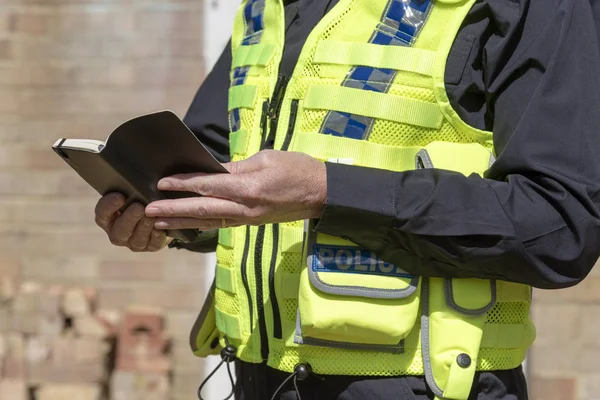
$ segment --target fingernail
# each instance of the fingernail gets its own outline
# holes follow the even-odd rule
[[[155,228],[158,229],[167,229],[168,227],[168,223],[160,221],[155,223]]]
[[[153,221],[150,219],[146,218],[143,223],[145,227],[149,227],[153,226]]]
[[[155,215],[159,212],[159,208],[152,206],[146,208],[146,214],[149,215],[153,214]]]
[[[159,238],[163,235],[162,234],[161,232],[156,232],[156,231],[152,233],[153,237],[158,238]]]
[[[166,180],[160,180],[157,185],[158,189],[163,190],[167,190],[173,188],[173,184],[170,181]]]

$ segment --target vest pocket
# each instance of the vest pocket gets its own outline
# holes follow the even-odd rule
[[[210,355],[218,354],[221,349],[219,341],[219,332],[216,325],[216,318],[214,304],[215,281],[213,283],[202,308],[194,324],[190,333],[190,346],[194,354],[199,357],[206,357]]]
[[[320,234],[315,234],[309,229],[306,250],[306,264],[300,276],[296,330],[294,341],[299,344],[367,350],[385,351],[399,353],[403,352],[403,342],[414,326],[419,312],[420,290],[420,278],[409,274],[398,267],[380,260],[374,253],[360,248],[348,241],[342,239]]]

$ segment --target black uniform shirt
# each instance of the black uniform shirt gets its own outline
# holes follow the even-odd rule
[[[465,121],[476,128],[492,131],[498,158],[484,178],[435,169],[404,172],[395,172],[338,164],[327,164],[328,196],[325,211],[316,229],[327,234],[346,237],[367,249],[377,252],[383,259],[421,276],[498,278],[544,288],[557,288],[576,284],[587,275],[600,254],[600,59],[594,16],[597,2],[577,0],[478,0],[468,14],[458,34],[448,59],[445,80],[451,104]],[[228,137],[227,96],[231,55],[229,45],[199,90],[184,120],[221,161],[228,161]],[[290,75],[309,32],[334,4],[336,0],[298,0],[286,5],[286,39],[280,73]],[[211,250],[216,246],[199,243],[197,250]]]

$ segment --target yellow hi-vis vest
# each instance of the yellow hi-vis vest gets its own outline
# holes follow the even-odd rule
[[[308,363],[317,374],[386,376],[425,375],[428,384],[438,398],[467,399],[476,370],[498,370],[519,367],[536,334],[529,316],[531,287],[497,280],[425,278],[413,275],[342,238],[315,234],[310,221],[221,229],[219,236],[215,285],[191,333],[191,346],[198,357],[217,353],[225,338],[237,348],[237,357],[244,361],[258,363],[266,360],[271,367],[292,373],[297,363]],[[467,125],[450,106],[444,83],[446,59],[460,26],[475,0],[341,0],[317,25],[307,39],[290,81],[277,77],[284,41],[284,10],[281,0],[244,0],[237,13],[232,40],[233,56],[229,94],[231,160],[243,160],[266,146],[279,150],[304,152],[320,160],[398,171],[431,167],[482,174],[493,161],[492,134]]]

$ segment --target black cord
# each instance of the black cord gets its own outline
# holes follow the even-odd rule
[[[224,400],[228,400],[229,399],[234,395],[235,391],[235,386],[234,381],[230,367],[230,362],[226,362],[228,363],[226,365],[231,384],[232,389],[230,393]]]
[[[296,392],[297,398],[297,400],[302,400],[300,394],[297,384],[298,376],[298,374],[294,374],[297,376],[294,376],[293,383]]]
[[[276,400],[277,395],[278,395],[285,385],[292,379],[294,380],[294,386],[296,387],[296,391],[299,398],[299,395],[296,384],[297,372],[295,372],[289,376],[282,382],[273,395],[271,399],[272,400]]]
[[[218,370],[223,364],[225,361],[225,359],[222,359],[221,361],[213,370],[204,380],[198,389],[197,395],[199,400],[206,400],[202,397],[201,392],[203,388],[210,379]]]
[[[206,384],[225,362],[226,364],[227,370],[231,385],[231,391],[229,395],[222,400],[228,400],[234,395],[235,391],[235,385],[233,377],[230,366],[230,363],[236,359],[236,353],[237,349],[229,344],[227,337],[225,339],[226,347],[221,350],[221,361],[213,370],[204,380],[201,384],[198,389],[197,394],[199,400],[206,400],[202,397],[201,392],[203,388]]]

